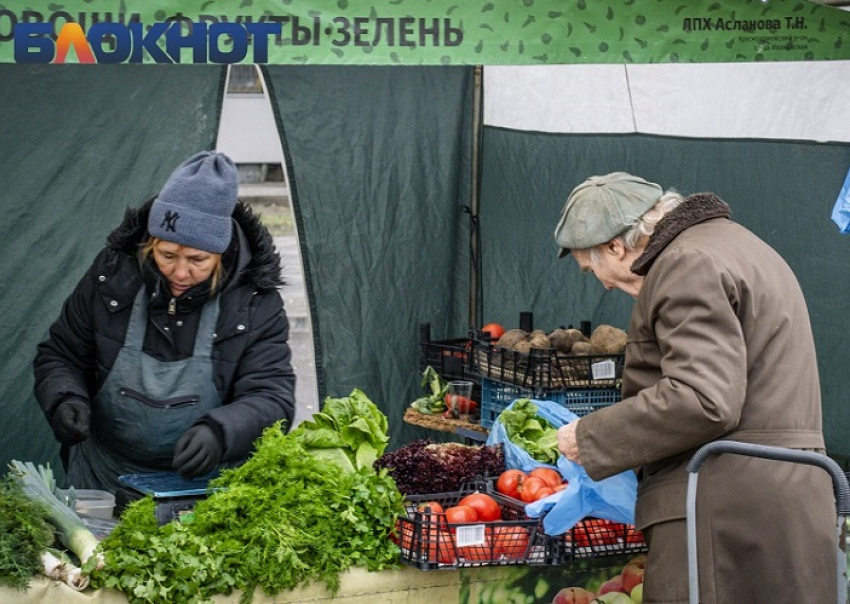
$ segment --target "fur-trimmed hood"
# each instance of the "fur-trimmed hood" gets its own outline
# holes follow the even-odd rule
[[[694,225],[715,218],[731,218],[731,210],[727,204],[715,195],[711,193],[698,193],[685,198],[684,202],[670,212],[659,222],[644,251],[631,266],[631,271],[639,275],[645,276],[658,256],[681,232]]]
[[[280,256],[274,245],[272,236],[249,206],[242,201],[238,201],[233,211],[234,235],[228,249],[222,256],[226,266],[235,267],[230,278],[230,283],[249,283],[261,291],[273,290],[284,284]],[[111,232],[107,239],[107,247],[132,256],[137,254],[139,247],[149,236],[147,224],[153,198],[138,208],[128,208],[120,225]]]

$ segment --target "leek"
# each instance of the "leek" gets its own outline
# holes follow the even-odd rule
[[[48,548],[43,552],[41,557],[43,566],[42,573],[49,578],[60,581],[76,591],[82,591],[86,589],[90,582],[88,576],[82,574],[82,570],[76,566],[59,551]]]
[[[25,495],[44,509],[50,522],[55,527],[59,541],[79,558],[82,567],[92,556],[99,555],[94,552],[100,542],[84,523],[77,513],[57,496],[56,484],[50,467],[36,466],[30,462],[20,462],[13,460],[10,464],[11,474],[20,484]],[[101,557],[97,561],[97,568],[102,567],[103,561]]]

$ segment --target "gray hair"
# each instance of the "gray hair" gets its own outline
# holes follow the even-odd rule
[[[619,239],[627,250],[634,250],[643,236],[651,236],[659,222],[670,212],[677,207],[684,201],[684,197],[674,190],[669,190],[663,194],[654,205],[641,216],[634,219],[629,228],[613,239]],[[590,249],[590,260],[593,265],[600,260],[599,245]]]

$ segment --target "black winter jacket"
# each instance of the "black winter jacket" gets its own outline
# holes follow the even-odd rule
[[[51,327],[48,339],[39,344],[34,362],[35,394],[49,422],[58,404],[71,397],[91,401],[106,378],[123,343],[134,299],[144,282],[149,296],[149,321],[143,352],[166,362],[191,356],[201,308],[208,298],[208,284],[199,285],[173,301],[166,283],[152,259],[142,265],[139,258],[140,245],[148,239],[147,220],[152,200],[137,209],[128,209],[121,225],[110,234],[106,245],[63,305],[60,316]],[[220,292],[220,311],[213,348],[214,380],[224,405],[207,413],[199,421],[210,425],[223,437],[225,447],[222,462],[237,461],[247,456],[264,428],[283,418],[290,427],[294,414],[295,377],[291,365],[291,352],[288,345],[289,325],[277,287],[282,285],[280,259],[269,232],[247,206],[239,201],[233,213],[234,231],[230,246],[221,258],[226,272]],[[175,314],[168,313],[169,301]]]

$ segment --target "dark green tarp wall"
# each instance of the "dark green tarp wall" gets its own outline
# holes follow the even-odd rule
[[[47,462],[58,469],[58,446],[33,396],[32,361],[38,341],[44,338],[62,303],[103,245],[110,230],[119,224],[126,208],[137,206],[156,193],[176,165],[192,153],[214,146],[223,88],[224,68],[213,66],[55,66],[34,67],[0,64],[0,202],[3,218],[0,222],[0,308],[4,314],[0,326],[0,412],[3,423],[0,468],[4,469],[11,458]]]
[[[558,135],[486,127],[484,131],[480,225],[482,238],[484,317],[517,327],[519,311],[534,310],[534,325],[545,330],[584,320],[627,328],[633,299],[618,291],[605,291],[596,279],[581,275],[571,259],[557,260],[553,234],[561,209],[571,189],[589,176],[623,169],[687,194],[712,190],[731,205],[734,219],[754,231],[783,255],[797,275],[807,299],[817,347],[824,408],[824,430],[830,455],[850,457],[847,427],[850,423],[850,393],[845,382],[850,349],[847,326],[850,263],[847,242],[829,216],[850,164],[850,145],[768,140],[711,140],[638,135]]]
[[[419,322],[431,322],[434,337],[447,337],[467,331],[469,219],[462,208],[469,206],[474,68],[462,67],[292,67],[268,66],[267,78],[288,165],[292,201],[299,232],[315,336],[320,396],[347,396],[355,387],[363,390],[389,417],[391,446],[402,444],[422,431],[402,422],[403,409],[420,394],[417,343]]]

